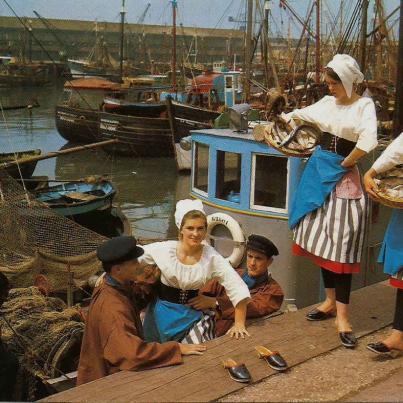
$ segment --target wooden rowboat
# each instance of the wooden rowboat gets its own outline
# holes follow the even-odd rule
[[[113,197],[115,196],[116,190],[111,182],[102,179],[93,182],[85,181],[70,182],[59,185],[52,186],[33,192],[37,200],[45,204],[58,214],[64,216],[75,216],[87,214],[97,211],[107,211],[111,209]]]
[[[38,161],[33,161],[28,163],[24,163],[24,160],[41,155],[42,151],[39,149],[33,149],[31,150],[20,151],[14,152],[4,153],[0,153],[0,164],[12,162],[16,160],[20,163],[21,176],[17,165],[13,165],[6,168],[7,173],[14,178],[18,179],[22,176],[22,178],[27,179],[31,178],[36,167]]]

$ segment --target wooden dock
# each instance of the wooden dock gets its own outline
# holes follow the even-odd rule
[[[84,385],[51,396],[43,400],[48,402],[131,401],[213,401],[248,386],[231,380],[220,362],[229,357],[246,364],[253,378],[252,384],[276,374],[264,361],[258,359],[254,346],[262,344],[273,350],[279,351],[287,361],[292,372],[292,367],[341,346],[334,325],[334,321],[308,322],[305,318],[305,313],[313,307],[308,307],[301,310],[262,320],[257,320],[248,327],[251,337],[246,340],[233,340],[226,336],[217,339],[208,343],[208,351],[202,356],[185,357],[183,365],[139,372],[124,371]],[[395,291],[386,281],[352,292],[352,322],[356,335],[361,337],[389,325],[392,321],[394,309]]]

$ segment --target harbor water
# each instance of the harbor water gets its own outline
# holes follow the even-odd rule
[[[146,239],[159,239],[176,238],[177,232],[173,218],[176,201],[189,196],[189,176],[177,174],[174,158],[130,158],[107,154],[99,148],[60,156],[38,162],[34,175],[47,175],[51,181],[75,180],[94,175],[107,175],[118,190],[113,203],[119,206],[130,222],[134,236]],[[39,148],[44,153],[76,146],[67,142],[59,135],[55,126],[55,107],[62,91],[62,86],[58,87],[9,89],[0,88],[0,99],[2,107],[27,104],[36,99],[41,106],[32,109],[6,110],[1,109],[0,130],[0,153]]]

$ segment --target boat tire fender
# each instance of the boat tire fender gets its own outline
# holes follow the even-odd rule
[[[213,229],[218,225],[223,225],[229,230],[231,235],[234,242],[234,246],[231,255],[226,258],[233,267],[237,268],[241,262],[243,258],[246,246],[245,237],[240,225],[234,218],[227,214],[223,213],[215,213],[207,216],[207,239],[209,239]]]
[[[79,116],[80,121],[81,120],[85,120],[86,119],[85,116],[81,115],[82,116]]]

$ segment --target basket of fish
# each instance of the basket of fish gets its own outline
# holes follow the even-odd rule
[[[266,126],[265,131],[265,140],[267,144],[288,156],[304,158],[309,157],[313,152],[320,140],[321,132],[319,128],[310,123],[299,121],[296,127],[293,128],[288,124],[281,120],[277,120]]]
[[[387,206],[394,208],[403,209],[403,165],[394,168],[381,174],[377,175],[374,179],[378,186],[377,197],[379,202]]]

